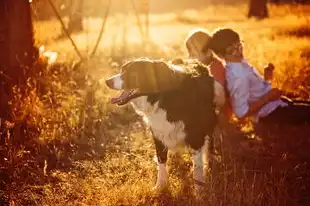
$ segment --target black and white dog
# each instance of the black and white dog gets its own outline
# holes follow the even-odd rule
[[[155,188],[158,189],[165,187],[168,181],[168,175],[166,167],[167,155],[168,149],[173,149],[180,145],[184,144],[193,149],[193,177],[195,181],[204,182],[204,171],[208,166],[207,152],[208,148],[208,139],[213,133],[217,123],[216,108],[222,106],[225,100],[224,88],[209,75],[209,71],[207,67],[196,62],[191,62],[179,65],[175,65],[160,61],[154,60],[136,59],[123,65],[120,73],[106,80],[106,83],[109,88],[116,90],[122,90],[121,94],[111,100],[113,104],[123,105],[130,102],[138,114],[142,116],[145,122],[150,128],[152,132],[155,144],[158,163],[158,171],[157,180]]]

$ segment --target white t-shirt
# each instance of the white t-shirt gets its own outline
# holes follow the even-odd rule
[[[249,65],[247,61],[243,60],[242,62],[226,62],[226,70],[227,88],[231,97],[232,106],[234,114],[239,118],[243,117],[247,113],[249,109],[249,104],[255,103],[257,101],[264,95],[271,90],[271,84],[263,79],[256,69]],[[278,106],[287,106],[288,104],[279,99],[279,100],[269,102],[262,107],[254,116],[256,122],[262,117],[266,116],[275,110]]]

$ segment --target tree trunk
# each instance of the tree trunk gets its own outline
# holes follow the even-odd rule
[[[30,71],[35,59],[37,55],[34,45],[32,21],[31,16],[30,4],[28,0],[1,0],[0,3],[0,84],[0,108],[1,110],[0,115],[7,116],[8,111],[8,101],[11,91],[13,85],[25,85],[26,81],[26,74]]]
[[[6,49],[2,49],[1,53],[7,53],[4,55],[9,55],[5,62],[6,71],[10,76],[16,80],[24,77],[25,67],[31,67],[34,61],[37,56],[36,51],[34,46],[33,29],[31,14],[30,4],[28,0],[10,1],[12,0],[1,0],[6,2],[5,16],[6,20],[5,24],[6,36],[5,45],[6,43]]]
[[[267,0],[250,0],[249,5],[248,18],[254,17],[260,19],[268,18],[269,14],[268,15]]]
[[[83,0],[71,0],[71,10],[69,18],[68,29],[68,30],[70,33],[75,32],[79,32],[83,31]]]

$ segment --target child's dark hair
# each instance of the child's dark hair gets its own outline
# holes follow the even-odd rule
[[[209,49],[213,50],[217,55],[224,56],[225,54],[226,49],[233,44],[239,41],[240,41],[240,37],[238,33],[232,30],[232,29],[225,28],[223,29],[219,29],[213,33],[212,37],[208,43],[203,47],[203,51],[207,51]]]

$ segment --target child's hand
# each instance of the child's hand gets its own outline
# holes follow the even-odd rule
[[[271,63],[269,63],[264,69],[264,80],[267,81],[272,81],[273,77],[273,72],[275,68],[273,64]]]

